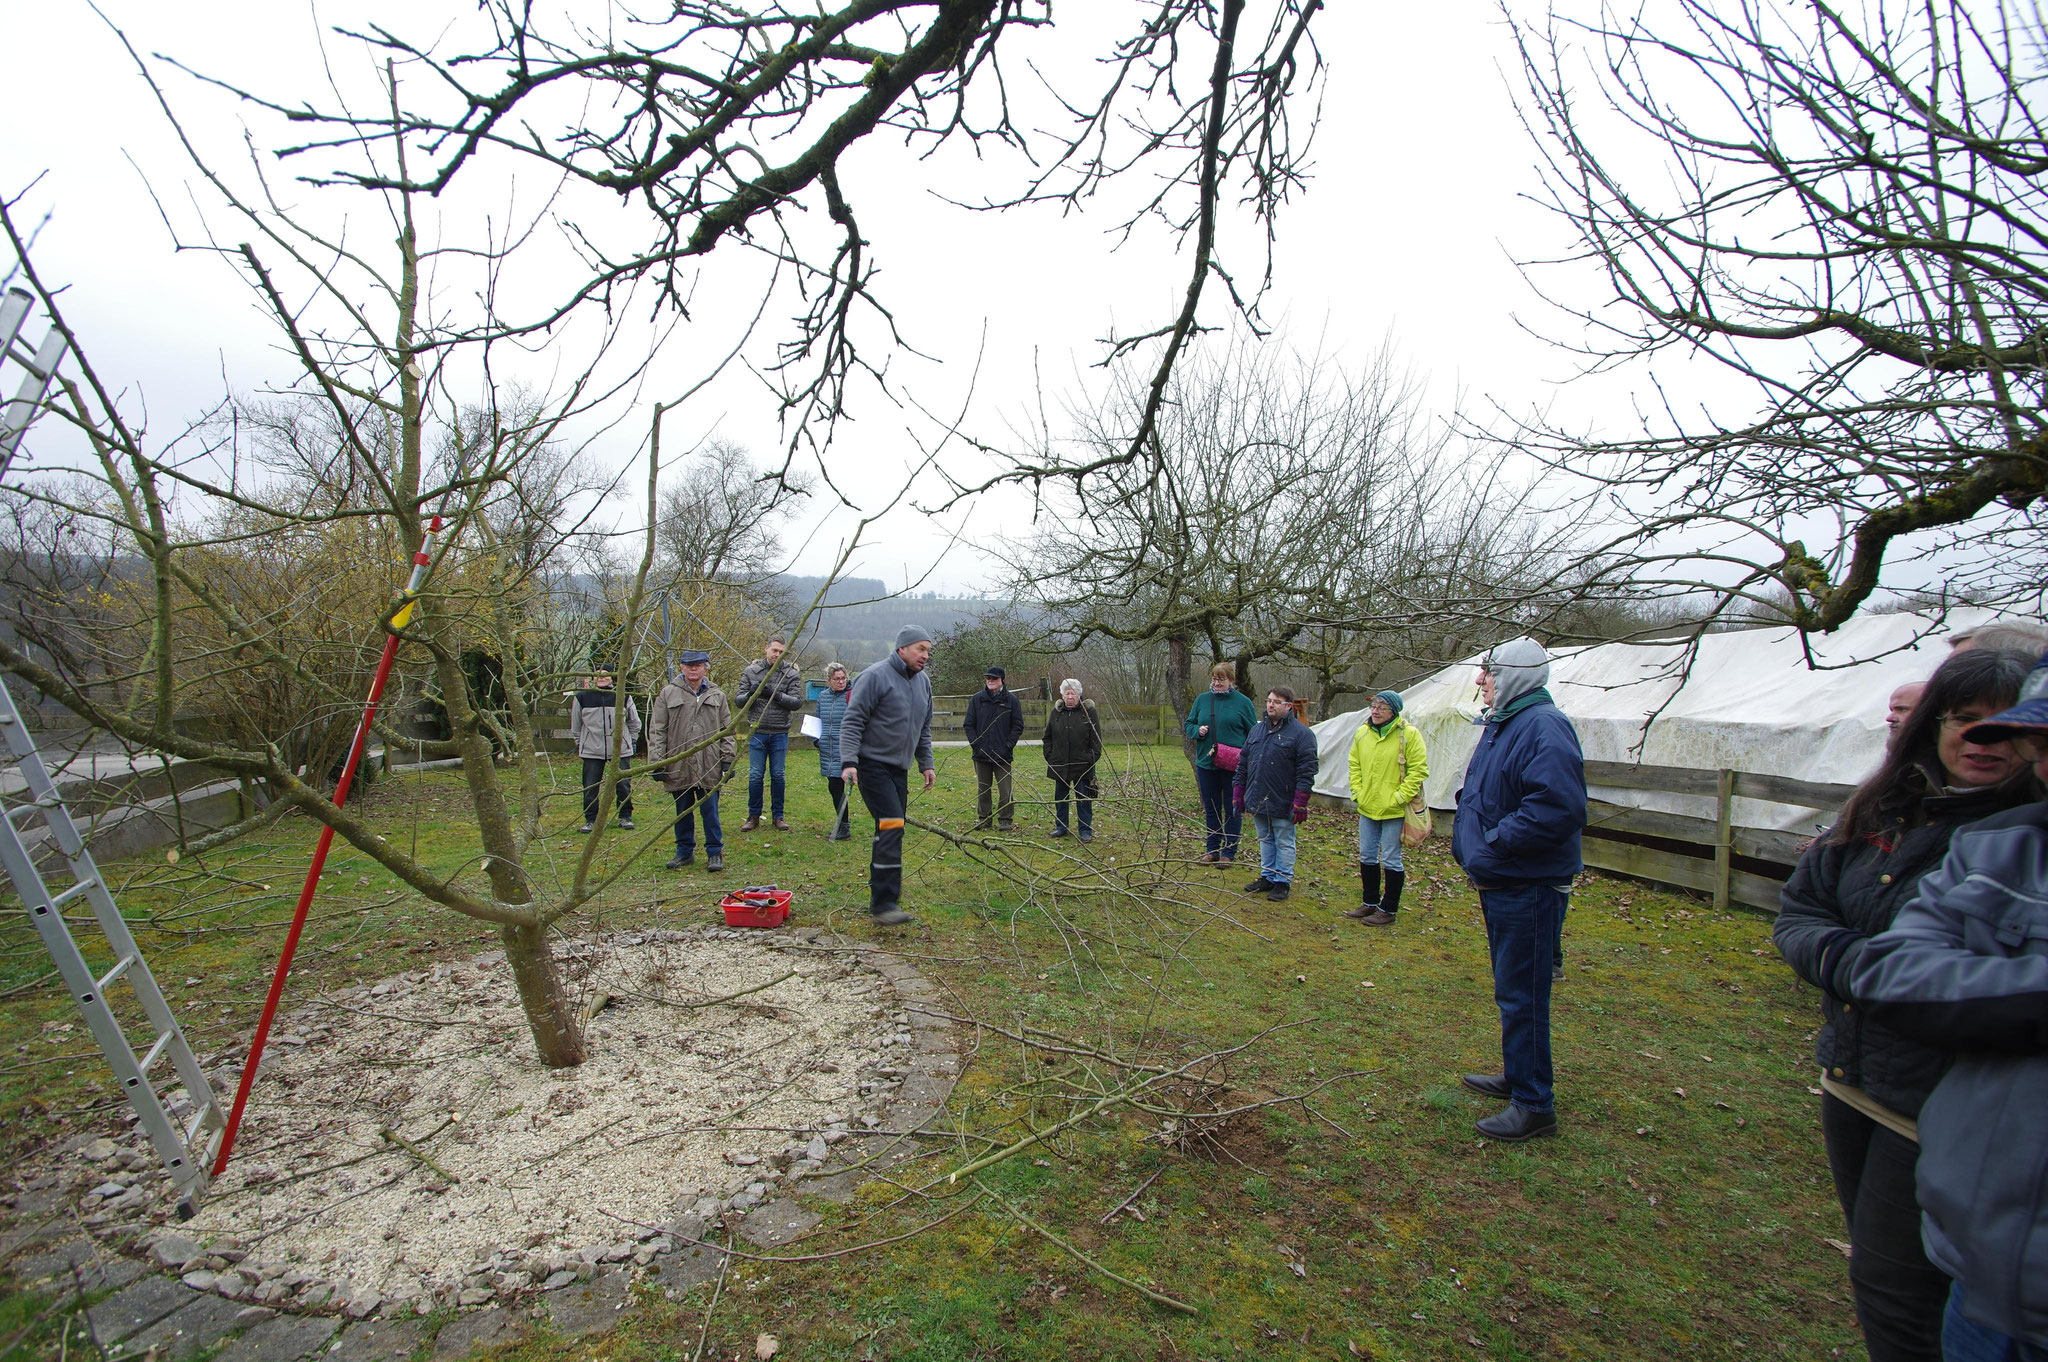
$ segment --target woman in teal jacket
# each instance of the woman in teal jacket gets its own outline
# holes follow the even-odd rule
[[[1350,788],[1359,817],[1359,855],[1362,895],[1360,906],[1344,915],[1374,926],[1388,926],[1395,922],[1404,883],[1401,835],[1408,806],[1421,790],[1427,775],[1427,751],[1421,732],[1401,716],[1403,697],[1393,690],[1378,692],[1354,738],[1349,757]]]
[[[1233,667],[1220,661],[1212,668],[1210,690],[1194,701],[1184,727],[1187,737],[1196,743],[1195,768],[1206,830],[1205,864],[1231,864],[1237,855],[1243,816],[1234,809],[1231,794],[1233,772],[1215,765],[1215,749],[1219,743],[1241,749],[1258,717],[1256,706],[1235,687]]]

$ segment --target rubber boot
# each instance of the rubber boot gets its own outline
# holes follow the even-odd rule
[[[1371,863],[1361,862],[1359,866],[1362,889],[1362,900],[1358,907],[1345,913],[1344,916],[1356,919],[1363,919],[1380,910],[1381,886],[1381,867],[1377,862]]]
[[[1380,905],[1381,909],[1390,916],[1397,914],[1405,880],[1404,870],[1389,870],[1385,871],[1386,887]]]

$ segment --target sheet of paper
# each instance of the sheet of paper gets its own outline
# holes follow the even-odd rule
[[[820,721],[816,715],[807,715],[802,716],[800,735],[815,739],[820,737],[822,732]]]

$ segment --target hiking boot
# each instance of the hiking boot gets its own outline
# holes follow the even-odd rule
[[[1376,927],[1384,927],[1393,925],[1397,920],[1396,914],[1388,912],[1383,909],[1379,909],[1361,916],[1355,913],[1346,915],[1357,917],[1364,925]]]
[[[1246,894],[1258,894],[1270,891],[1274,884],[1262,875],[1257,879],[1243,887],[1242,892]]]
[[[791,826],[783,817],[777,817],[772,820],[772,826],[776,831],[783,832],[791,831]]]
[[[997,831],[1004,833],[1014,833],[1015,829],[1015,824],[1006,822],[997,824]]]
[[[1509,1095],[1510,1089],[1509,1082],[1504,1074],[1466,1074],[1460,1079],[1464,1087],[1484,1095],[1505,1098]]]
[[[677,870],[685,868],[692,864],[692,856],[677,854],[665,863],[663,868],[669,870]]]
[[[882,910],[870,913],[873,924],[887,926],[906,925],[914,923],[916,919],[898,906],[891,906]]]
[[[1555,1114],[1550,1112],[1538,1113],[1511,1103],[1503,1112],[1475,1121],[1475,1129],[1485,1137],[1503,1142],[1518,1142],[1555,1135],[1558,1128]]]
[[[1267,896],[1271,902],[1282,902],[1288,899],[1291,891],[1291,886],[1289,882],[1279,882],[1272,884],[1268,891]]]
[[[754,815],[747,818],[740,828],[741,833],[749,833],[758,829],[762,820],[759,815]]]
[[[706,868],[708,872],[722,872],[725,867],[721,853],[708,853],[706,861]]]

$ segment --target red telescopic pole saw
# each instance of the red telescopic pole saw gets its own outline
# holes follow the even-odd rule
[[[323,826],[286,936],[279,961],[244,1066],[211,1173],[216,1178],[228,1163],[243,1113],[286,982],[297,946],[334,837],[333,827]],[[431,564],[434,546],[444,524],[440,516],[433,516],[420,548],[414,555],[412,573],[401,598],[405,604],[394,614],[364,710],[332,798],[336,807],[344,804],[367,744],[375,714],[394,663],[399,637],[397,631],[408,623]]]

